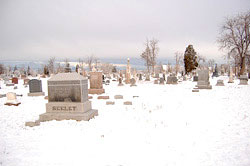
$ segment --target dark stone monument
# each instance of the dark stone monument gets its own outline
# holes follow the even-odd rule
[[[42,92],[42,84],[41,80],[33,79],[31,80],[30,80],[28,84],[29,84],[29,91],[28,96],[44,96],[45,94],[46,93]]]
[[[178,81],[176,76],[168,76],[167,79],[167,84],[177,84],[177,80]]]
[[[193,82],[197,82],[198,80],[198,76],[193,76]]]
[[[218,77],[219,75],[218,76],[218,71],[217,64],[215,64],[215,71],[213,73],[212,77]]]

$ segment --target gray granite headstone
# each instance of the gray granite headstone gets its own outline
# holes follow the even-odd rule
[[[29,81],[29,92],[31,93],[42,92],[42,84],[41,80],[33,79]]]

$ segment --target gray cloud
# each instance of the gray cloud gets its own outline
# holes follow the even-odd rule
[[[231,16],[249,10],[249,0],[206,0],[202,1],[198,0],[181,0],[177,1],[155,0],[128,0],[124,1],[112,0],[75,0],[71,1],[65,0],[26,0],[22,1],[16,0],[2,0],[0,3],[0,58],[6,60],[29,59],[47,59],[51,56],[73,58],[82,57],[89,54],[93,54],[99,57],[112,57],[116,58],[125,57],[138,57],[143,49],[143,43],[147,37],[160,39],[160,57],[172,57],[175,51],[179,51],[183,52],[188,44],[193,44],[195,49],[201,54],[210,58],[221,57],[222,53],[218,51],[217,45],[215,42],[219,32],[219,27],[223,22],[226,16]]]

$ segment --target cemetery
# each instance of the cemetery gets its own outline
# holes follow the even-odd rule
[[[224,1],[162,1],[53,1],[15,1],[2,0],[0,4],[1,15],[0,20],[0,156],[0,166],[250,166],[250,19],[249,2],[232,0]]]

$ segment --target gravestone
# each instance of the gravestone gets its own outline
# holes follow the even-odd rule
[[[165,84],[177,84],[177,80],[178,81],[176,76],[168,76],[167,79],[167,83]]]
[[[164,85],[164,78],[160,78],[160,83],[158,84],[163,85]]]
[[[139,80],[142,80],[142,74],[139,74]]]
[[[18,78],[17,77],[13,77],[12,80],[13,85],[14,84],[18,84]]]
[[[16,93],[10,92],[9,92],[6,94],[7,100],[5,104],[5,105],[12,106],[10,105],[19,106],[17,105],[22,104],[17,100],[16,96]]]
[[[123,78],[119,78],[119,82],[118,86],[123,86],[122,79]]]
[[[46,105],[46,113],[40,115],[38,122],[41,122],[55,120],[74,120],[79,121],[83,120],[87,121],[94,117],[98,115],[98,110],[92,109],[91,101],[88,100],[88,80],[79,74],[77,73],[59,73],[53,77],[48,80],[48,102]],[[29,125],[28,121],[25,125]]]
[[[159,73],[156,73],[155,76],[155,78],[159,78]]]
[[[207,70],[199,70],[198,73],[198,79],[197,86],[196,84],[197,89],[212,89],[212,86],[210,85],[209,78],[209,71]]]
[[[93,72],[90,72],[90,89],[88,91],[89,94],[100,94],[105,93],[105,90],[103,88],[103,77],[102,72],[98,72],[97,71]]]
[[[28,84],[30,80],[31,79],[24,79],[24,85],[28,85]]]
[[[219,76],[218,73],[218,68],[216,63],[215,67],[215,71],[213,73],[212,77],[218,77]]]
[[[223,80],[217,80],[217,82],[216,86],[224,86],[224,84]]]
[[[130,81],[131,85],[130,84],[131,88],[133,86],[137,86],[136,83],[135,77],[134,79],[133,77]]]
[[[154,84],[158,84],[159,82],[157,78],[155,81],[154,79]]]
[[[166,81],[166,77],[164,73],[163,76],[164,81]]]
[[[247,75],[240,75],[240,79],[239,77],[240,81],[239,85],[248,85],[248,79]]]
[[[197,82],[198,80],[198,76],[193,76],[193,82]]]
[[[44,96],[45,94],[46,93],[42,92],[42,84],[41,80],[33,79],[29,81],[29,91],[28,96]]]
[[[9,77],[5,77],[4,80],[4,84],[6,84],[10,83],[10,81]]]
[[[234,83],[233,76],[233,72],[231,66],[230,69],[230,74],[228,83]]]
[[[146,74],[146,77],[145,81],[150,81],[150,74]]]

